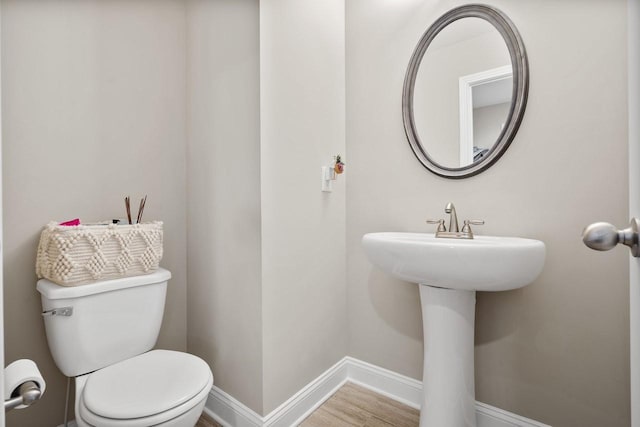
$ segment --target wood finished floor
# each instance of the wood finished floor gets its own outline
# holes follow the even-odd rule
[[[213,420],[205,414],[203,414],[198,421],[194,427],[222,427],[220,424]]]
[[[341,388],[300,424],[300,427],[417,427],[419,423],[419,411],[415,409],[378,394],[369,390],[351,383],[347,383]],[[222,427],[217,423],[203,414],[196,427]]]
[[[419,410],[410,407],[351,383],[347,383],[299,425],[303,427],[338,426],[353,427],[417,427],[419,423]]]

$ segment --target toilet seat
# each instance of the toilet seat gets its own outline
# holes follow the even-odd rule
[[[213,384],[213,377],[208,366],[202,359],[186,353],[164,350],[154,350],[104,368],[89,375],[81,392],[78,408],[82,419],[91,425],[109,427],[132,427],[156,425],[175,418],[188,411],[205,399]]]

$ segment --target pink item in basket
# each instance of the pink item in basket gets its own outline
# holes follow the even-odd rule
[[[59,225],[64,226],[76,226],[80,225],[80,219],[78,218],[72,220],[60,223]]]

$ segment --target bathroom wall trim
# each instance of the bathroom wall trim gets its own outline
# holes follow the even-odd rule
[[[629,217],[636,217],[640,216],[640,150],[638,142],[640,138],[640,89],[640,0],[627,0],[628,38],[628,133],[629,183]],[[640,326],[640,265],[640,259],[630,257],[630,377],[631,427],[640,427]]]
[[[261,416],[219,388],[215,384],[209,395],[204,412],[225,427],[287,427],[298,424],[316,409],[347,381],[357,384],[414,408],[419,408],[421,399],[422,389],[422,382],[351,357],[345,357],[298,392],[280,406],[264,417]],[[477,427],[551,427],[547,425],[476,401]]]

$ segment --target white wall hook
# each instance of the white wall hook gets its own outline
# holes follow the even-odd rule
[[[333,166],[324,166],[320,169],[322,169],[322,186],[321,188],[323,192],[332,192],[333,188],[332,189],[332,184],[336,179],[336,175]]]

